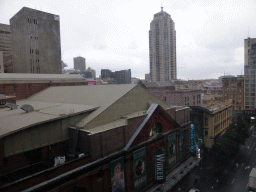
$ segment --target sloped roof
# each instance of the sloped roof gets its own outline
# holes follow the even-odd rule
[[[105,129],[109,129],[117,124],[125,124],[125,121],[119,119],[130,114],[141,112],[144,110],[148,110],[150,106],[148,102],[157,103],[166,109],[171,107],[166,103],[150,93],[139,85],[129,84],[125,85],[107,85],[85,86],[62,86],[50,87],[32,96],[25,100],[16,101],[18,105],[29,104],[33,106],[35,110],[33,112],[27,113],[20,109],[12,110],[4,108],[5,109],[0,109],[0,118],[1,124],[0,137],[6,136],[23,129],[56,119],[63,118],[71,114],[76,114],[84,112],[91,112],[86,117],[76,124],[76,126],[82,127],[86,130],[91,130],[94,132],[104,131]]]
[[[180,127],[180,125],[168,114],[167,113],[167,112],[163,110],[164,109],[157,104],[153,103],[152,103],[150,107],[149,108],[146,113],[147,115],[144,119],[140,125],[136,130],[124,148],[125,152],[126,151],[130,148],[132,144],[143,128],[149,120],[153,114],[156,110],[158,108],[169,117],[169,120],[170,118],[173,122],[175,127]]]
[[[96,110],[99,107],[95,106],[83,105],[73,104],[57,103],[47,102],[35,101],[21,100],[17,102],[18,105],[27,104],[32,105],[35,111],[27,113],[20,108],[12,110],[6,108],[0,109],[0,138],[11,134],[27,128],[53,120],[63,118],[71,114],[75,115],[76,114],[84,112]]]
[[[27,100],[34,101],[40,101],[53,102],[62,103],[77,104],[81,104],[97,106],[104,107],[104,108],[108,106],[114,102],[126,93],[136,86],[137,85],[127,84],[125,85],[106,85],[84,86],[62,86],[50,87],[28,98]]]
[[[94,106],[98,106],[99,108],[93,112],[85,119],[79,124],[77,126],[83,127],[84,126],[107,108],[137,85],[131,84],[127,84],[125,85],[107,85],[85,86],[67,86],[51,87],[43,91],[28,98],[28,100],[33,101],[37,101],[56,102],[60,103],[79,104]]]

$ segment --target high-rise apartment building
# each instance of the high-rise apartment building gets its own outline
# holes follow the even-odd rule
[[[53,74],[62,74],[61,57],[60,34],[60,19],[58,15],[48,13],[24,7],[10,19],[11,33],[12,34],[13,70],[14,73],[30,73]]]
[[[173,79],[177,79],[176,58],[176,36],[175,25],[169,14],[164,11],[162,6],[161,8],[161,12],[154,14],[154,18],[150,24],[149,37],[149,42],[150,64],[150,76],[152,82],[161,81],[168,81]]]
[[[78,56],[80,57],[77,57],[73,58],[74,62],[74,69],[76,70],[80,70],[80,72],[84,72],[86,69],[86,61],[84,57]]]
[[[256,72],[256,38],[249,38],[244,40],[244,68],[245,88],[245,102],[244,100],[245,112],[247,114],[255,114],[255,106],[256,108],[255,100],[256,96],[255,98],[256,91],[255,90],[256,78],[255,80]]]
[[[112,70],[106,69],[101,69],[101,77],[102,79],[107,78],[114,78],[115,76],[115,72],[110,71]]]
[[[115,79],[117,84],[131,84],[131,69],[126,70],[116,71],[115,72]]]

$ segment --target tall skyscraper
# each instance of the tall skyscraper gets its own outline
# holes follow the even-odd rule
[[[176,58],[176,36],[175,25],[169,14],[164,11],[162,6],[161,8],[161,12],[154,14],[154,18],[150,24],[149,37],[149,42],[150,64],[150,76],[152,82],[161,81],[168,81],[173,79],[177,79]]]
[[[86,61],[84,57],[78,56],[80,57],[77,57],[73,58],[74,62],[74,69],[76,70],[80,70],[80,72],[84,72],[86,69]]]
[[[244,40],[244,65],[245,93],[245,112],[248,114],[255,114],[255,106],[256,108],[255,101],[256,96],[255,98],[256,91],[255,93],[256,78],[255,80],[256,72],[256,38],[250,39],[252,38],[249,38]]]
[[[62,74],[61,57],[60,34],[60,24],[59,17],[60,16],[24,7],[10,19],[11,33],[12,34],[13,70],[14,73],[30,73],[53,74]]]

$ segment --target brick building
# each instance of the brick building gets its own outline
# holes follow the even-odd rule
[[[204,95],[211,95],[209,94],[216,95],[222,95],[222,86],[220,85],[204,85],[203,87],[203,91]]]
[[[139,85],[97,85],[95,86],[73,86],[51,87],[25,100],[17,101],[17,105],[28,104],[34,107],[34,111],[26,113],[20,109],[14,110],[0,109],[0,117],[3,127],[0,136],[0,170],[6,174],[0,176],[2,184],[1,191],[20,191],[24,189],[46,191],[112,191],[114,186],[116,169],[118,168],[118,174],[123,174],[122,181],[125,191],[143,191],[155,185],[154,169],[155,171],[154,156],[160,152],[167,167],[163,169],[168,177],[168,184],[161,186],[169,191],[175,183],[197,164],[198,160],[190,157],[190,123],[189,108],[185,107],[174,108],[170,106],[147,91]],[[24,169],[32,171],[29,167],[41,162],[40,166],[50,165],[50,159],[61,155],[66,157],[66,162],[62,165],[49,167],[32,176],[25,175],[17,180],[19,170]],[[172,177],[179,170],[183,169],[182,174]],[[16,181],[12,183],[11,176],[16,174]],[[7,123],[13,121],[12,126]]]
[[[173,85],[169,82],[145,82],[141,81],[142,86],[147,89],[153,94],[158,97],[162,100],[171,105],[182,106],[200,106],[201,104],[201,90],[180,89],[175,89],[176,85]]]
[[[4,94],[8,96],[16,96],[17,101],[18,100],[23,99],[29,98],[28,97],[45,89],[51,86],[60,86],[81,85],[85,85],[85,81],[84,78],[78,75],[70,75],[54,74],[48,75],[50,74],[27,74],[9,73],[5,73],[0,75],[0,94]]]
[[[222,78],[223,96],[224,100],[228,100],[231,99],[233,104],[233,109],[237,111],[245,110],[244,109],[244,76],[238,75],[240,76],[234,77]],[[246,105],[247,104],[250,102],[246,101]]]

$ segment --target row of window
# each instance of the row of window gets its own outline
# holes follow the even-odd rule
[[[248,109],[254,110],[255,108],[255,106],[245,106],[245,109],[250,110]]]
[[[36,26],[37,24],[37,19],[31,19],[31,17],[28,17],[28,23],[32,23],[32,21]],[[35,22],[33,22],[33,21],[34,21]]]
[[[39,50],[37,49],[36,48],[35,51],[34,50],[33,48],[32,50],[30,47],[30,54],[34,54],[34,53],[35,52],[36,56],[37,55],[39,55]]]
[[[8,31],[6,31],[0,30],[0,34],[12,34]]]

